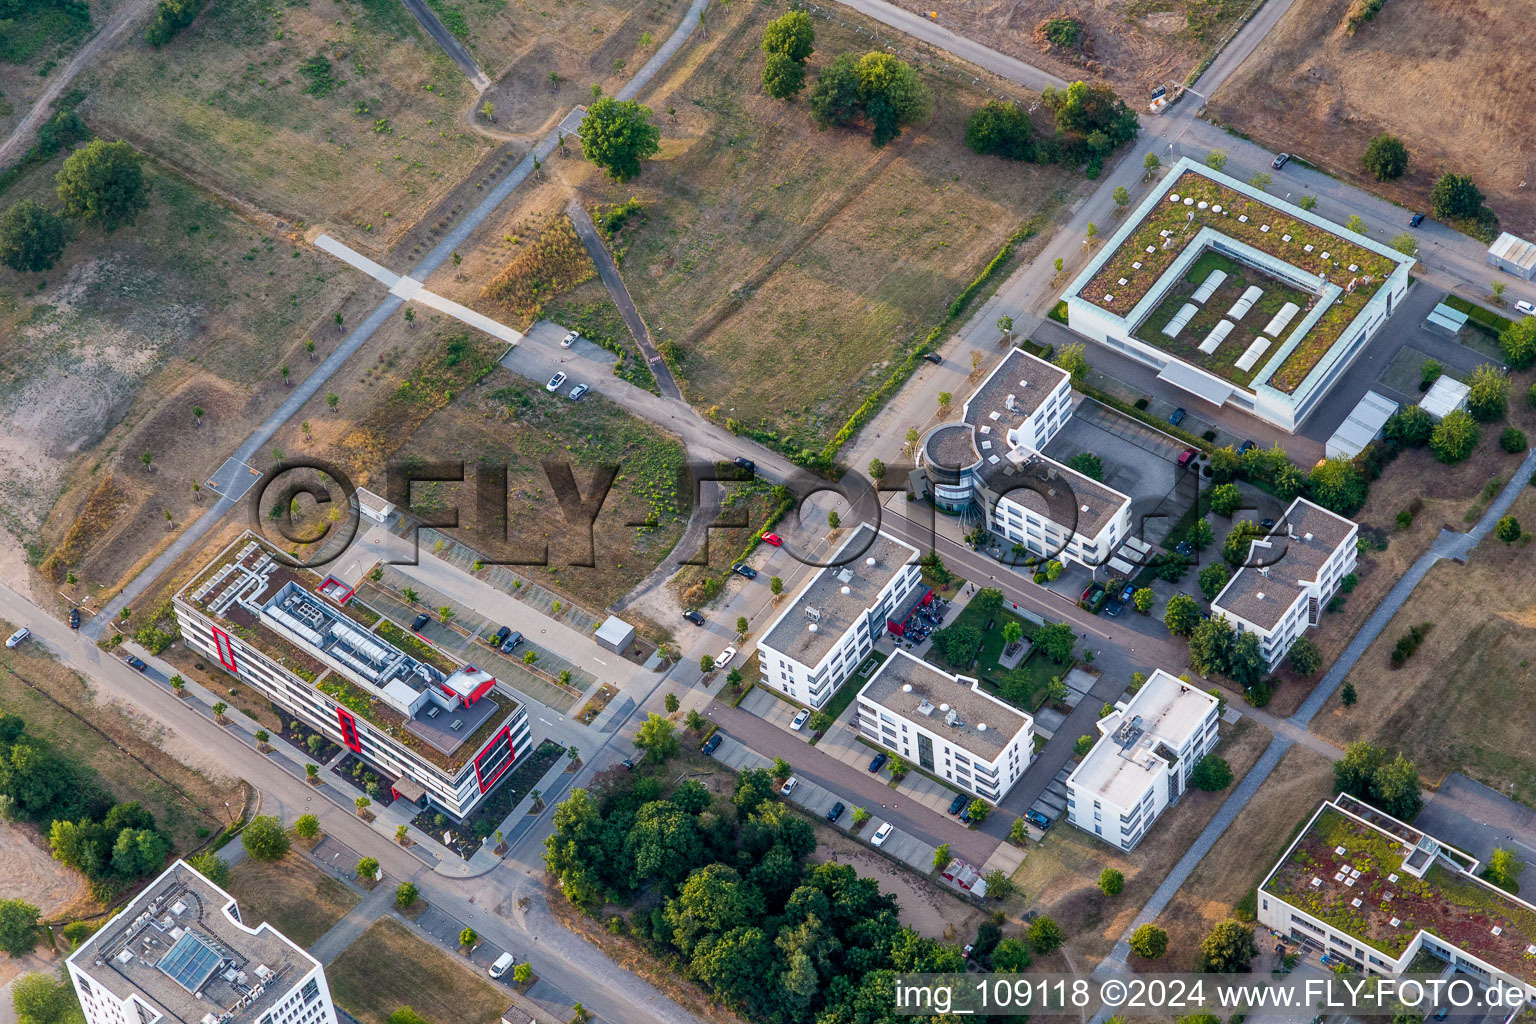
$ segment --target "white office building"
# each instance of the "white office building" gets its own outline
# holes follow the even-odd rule
[[[390,779],[394,795],[422,808],[429,804],[460,820],[478,806],[532,744],[530,723],[523,701],[485,670],[458,662],[354,598],[353,589],[339,581],[287,565],[282,555],[249,532],[237,539],[173,597],[181,635],[189,647],[309,727],[340,743]]]
[[[889,621],[901,619],[918,596],[921,579],[917,549],[862,523],[841,544],[828,565],[817,572],[805,588],[772,623],[759,642],[760,683],[814,709],[822,707],[872,650],[875,641],[885,633]]]
[[[1484,984],[1497,979],[1536,1002],[1536,907],[1479,876],[1479,859],[1347,794],[1325,800],[1257,890],[1258,922],[1306,949],[1339,960],[1368,975],[1389,976],[1432,969],[1414,965],[1423,952],[1451,965],[1457,973]],[[1522,1015],[1516,1006],[1508,1004],[1510,1020]]]
[[[1129,700],[1116,703],[1114,712],[1097,721],[1100,738],[1067,779],[1069,822],[1123,850],[1134,849],[1160,814],[1185,794],[1192,771],[1201,758],[1215,748],[1218,736],[1218,702],[1215,697],[1159,668]]]
[[[938,425],[923,440],[919,467],[910,475],[914,493],[928,495],[939,510],[963,516],[976,515],[992,533],[1009,544],[1022,544],[1034,557],[1076,563],[1091,569],[1102,565],[1131,532],[1131,502],[1127,496],[1040,453],[1072,415],[1071,380],[1069,372],[1016,348],[999,363],[964,404],[962,422]]]
[[[866,740],[893,751],[912,764],[994,804],[1000,802],[1032,762],[1033,752],[1033,717],[984,692],[976,679],[951,675],[900,649],[886,660],[857,696],[860,732]]]
[[[1212,603],[1211,612],[1230,621],[1239,632],[1253,632],[1260,637],[1261,649],[1271,670],[1277,666],[1302,633],[1317,623],[1326,604],[1337,593],[1342,578],[1353,570],[1357,561],[1357,524],[1298,496],[1267,537],[1254,539],[1245,562]]]
[[[234,898],[179,859],[70,956],[65,965],[88,1024],[337,1024],[337,1015],[321,963],[267,923],[246,924]]]

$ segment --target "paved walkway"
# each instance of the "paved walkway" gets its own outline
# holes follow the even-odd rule
[[[363,934],[374,921],[389,914],[393,906],[396,883],[387,877],[371,891],[364,892],[360,901],[309,947],[309,952],[324,965],[328,965]]]
[[[578,198],[572,198],[567,207],[567,213],[580,239],[594,263],[603,282],[635,341],[642,351],[664,397],[681,400],[682,396],[670,369],[654,346],[647,327],[628,292],[616,263],[584,207]]]
[[[465,47],[444,25],[424,0],[402,0],[405,6],[428,33],[465,74],[478,93],[482,93],[493,84]]]

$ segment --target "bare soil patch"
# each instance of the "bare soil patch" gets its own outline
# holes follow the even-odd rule
[[[20,898],[38,907],[44,920],[49,920],[72,908],[88,905],[95,909],[88,885],[83,875],[66,867],[53,858],[47,847],[46,840],[32,827],[7,821],[0,821],[0,862],[6,866],[6,898]]]
[[[1299,154],[1342,177],[1414,209],[1427,210],[1430,185],[1442,172],[1468,173],[1479,186],[1507,229],[1527,236],[1536,226],[1536,208],[1523,184],[1536,178],[1536,83],[1525,71],[1525,58],[1536,38],[1527,6],[1517,0],[1391,0],[1352,36],[1339,29],[1351,0],[1297,0],[1248,59],[1213,97],[1208,110],[1215,119],[1236,126],[1270,148]],[[1364,172],[1360,161],[1370,137],[1385,131],[1401,137],[1411,154],[1409,172],[1396,182],[1378,183]]]
[[[1063,822],[1052,828],[1041,843],[1029,845],[1025,861],[1013,877],[1027,896],[1030,906],[1052,916],[1068,935],[1067,956],[1095,964],[1107,954],[1152,893],[1213,816],[1230,791],[1211,793],[1192,790],[1174,807],[1164,813],[1137,848],[1127,853]],[[1215,752],[1230,763],[1236,780],[1241,780],[1271,741],[1271,732],[1247,717],[1232,727],[1223,726],[1223,737]],[[1126,884],[1120,896],[1108,897],[1098,888],[1099,876],[1106,867],[1122,871]]]
[[[1443,561],[1433,568],[1347,678],[1357,691],[1359,702],[1346,710],[1335,695],[1313,723],[1313,730],[1340,744],[1362,739],[1404,752],[1417,763],[1425,783],[1436,786],[1448,771],[1460,771],[1527,804],[1536,806],[1536,763],[1528,737],[1533,724],[1527,695],[1536,678],[1531,659],[1536,649],[1536,568],[1525,547],[1507,545],[1490,534],[1470,555],[1465,566]],[[1421,622],[1431,625],[1419,650],[1399,669],[1390,668],[1390,653],[1399,637]],[[1536,524],[1536,489],[1526,488],[1510,510],[1522,523]]]
[[[1169,933],[1169,954],[1154,963],[1133,958],[1133,966],[1156,971],[1192,970],[1199,943],[1214,925],[1237,914],[1237,906],[1252,893],[1277,861],[1297,829],[1333,791],[1332,766],[1326,759],[1305,747],[1295,746],[1286,753],[1257,793],[1203,858],[1156,923]]]
[[[1191,70],[1218,47],[1253,0],[1066,0],[893,0],[897,5],[927,18],[932,10],[938,12],[936,23],[1070,81],[1086,77],[1101,77],[1119,88],[1132,105],[1139,107],[1152,88],[1167,81],[1183,82]],[[1075,19],[1083,29],[1081,40],[1072,46],[1051,45],[1044,37],[1042,24],[1053,17]]]
[[[890,893],[898,901],[901,923],[927,938],[964,945],[975,937],[977,927],[1001,905],[991,900],[985,909],[945,889],[941,884],[922,877],[906,866],[899,866],[838,830],[817,825],[817,846],[811,857],[812,861],[841,863],[851,865],[859,876],[875,879],[882,891]]]

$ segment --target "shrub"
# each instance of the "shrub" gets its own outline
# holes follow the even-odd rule
[[[256,860],[273,861],[280,859],[289,851],[289,841],[278,818],[271,816],[256,816],[248,823],[242,835],[242,845],[249,856]]]
[[[63,219],[30,199],[23,199],[0,214],[0,263],[18,272],[37,272],[49,270],[55,265],[65,249],[69,234],[68,225]]]
[[[1409,162],[1409,154],[1401,140],[1390,134],[1383,133],[1372,138],[1363,156],[1363,162],[1366,169],[1379,181],[1395,180],[1403,175]]]
[[[1016,161],[1034,160],[1036,153],[1033,138],[1033,127],[1028,113],[1014,102],[990,101],[972,113],[965,132],[965,143],[974,152],[981,155],[993,155]]]
[[[307,813],[300,816],[295,820],[294,827],[295,834],[307,840],[317,839],[321,831],[317,816],[311,813]]]
[[[554,296],[573,288],[594,276],[595,269],[568,218],[560,216],[542,231],[536,239],[522,246],[507,264],[484,288],[481,296],[522,317],[537,318],[545,303]]]
[[[1162,929],[1149,923],[1136,928],[1129,941],[1132,952],[1145,959],[1158,959],[1166,953],[1168,942],[1167,933]]]
[[[1089,735],[1081,735],[1074,743],[1074,752],[1076,756],[1081,757],[1086,755],[1092,748],[1095,742],[1093,737]]]
[[[1215,486],[1210,492],[1210,498],[1211,510],[1219,515],[1230,517],[1241,507],[1243,499],[1238,486],[1230,482]]]
[[[1480,429],[1468,411],[1457,409],[1446,415],[1435,427],[1430,438],[1430,447],[1439,461],[1448,464],[1460,462],[1470,456],[1480,438]]]
[[[1513,454],[1525,451],[1528,446],[1527,437],[1522,431],[1514,427],[1504,429],[1500,437],[1500,446],[1505,452]]]
[[[1122,872],[1112,868],[1105,868],[1101,873],[1099,884],[1100,889],[1108,896],[1118,896],[1124,889],[1124,877]]]
[[[377,875],[380,865],[376,858],[370,856],[366,856],[359,859],[356,865],[356,873],[361,878],[368,879],[372,879]]]
[[[194,21],[204,5],[205,0],[160,0],[154,17],[145,33],[145,39],[151,46],[159,47],[168,42]]]
[[[1043,955],[1051,952],[1060,947],[1065,940],[1065,935],[1059,925],[1050,916],[1040,915],[1031,922],[1028,933],[1028,942],[1035,953]]]
[[[1482,364],[1469,377],[1468,410],[1479,422],[1496,422],[1506,415],[1509,380],[1505,371],[1490,364]]]
[[[1526,316],[1519,320],[1512,322],[1500,332],[1499,339],[1501,350],[1509,366],[1515,370],[1525,370],[1536,364],[1536,317]]]
[[[228,863],[214,853],[206,852],[189,858],[188,863],[193,869],[204,875],[208,880],[221,887],[227,887],[230,879],[230,867]]]
[[[1196,968],[1205,973],[1244,973],[1248,970],[1251,959],[1258,953],[1252,929],[1233,919],[1218,923],[1202,942]]]
[[[1505,515],[1498,520],[1494,531],[1497,538],[1507,544],[1517,541],[1521,535],[1521,526],[1514,515]]]
[[[1458,219],[1475,217],[1483,206],[1484,196],[1468,176],[1446,173],[1437,180],[1431,191],[1431,204],[1435,216],[1444,219]]]
[[[1222,758],[1214,754],[1206,754],[1195,766],[1191,774],[1191,783],[1195,788],[1209,792],[1216,792],[1227,788],[1233,780],[1233,773],[1229,764]]]
[[[1399,668],[1415,653],[1422,642],[1430,624],[1425,623],[1410,627],[1409,632],[1400,637],[1394,647],[1390,657],[1392,667]]]
[[[1287,656],[1292,669],[1303,678],[1309,678],[1322,667],[1322,655],[1316,644],[1309,637],[1301,636],[1292,645]]]
[[[418,887],[412,882],[407,881],[396,887],[395,904],[399,909],[405,909],[415,904],[419,898],[420,894]]]

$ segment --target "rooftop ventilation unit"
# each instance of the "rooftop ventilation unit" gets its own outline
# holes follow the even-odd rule
[[[840,593],[845,596],[851,595],[851,588],[845,585],[840,588]]]
[[[819,630],[815,622],[808,625],[808,631],[813,634]]]
[[[866,566],[872,568],[876,566],[877,562],[875,557],[871,556],[866,558],[865,562]]]
[[[450,725],[450,729],[456,732],[461,730],[463,726],[463,719],[455,719]]]
[[[983,733],[987,731],[988,726],[984,723],[978,723],[976,727],[978,732]]]
[[[807,618],[813,621],[820,621],[821,617],[821,611],[816,607],[807,605],[804,611]]]
[[[1016,396],[1014,393],[1010,393],[1006,396],[1005,403],[1005,407],[1010,411],[1016,411]]]
[[[908,693],[912,692],[912,685],[909,683],[903,684],[901,688],[903,693]]]

